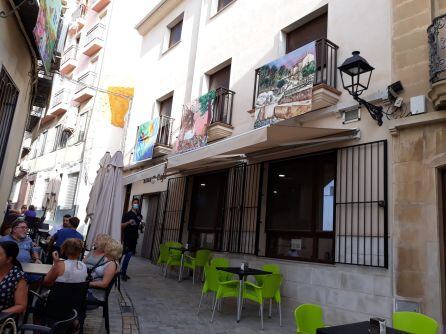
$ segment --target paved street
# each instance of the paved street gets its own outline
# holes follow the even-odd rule
[[[245,302],[241,323],[237,324],[235,320],[235,300],[230,298],[224,301],[221,312],[216,312],[214,323],[210,324],[211,312],[211,294],[204,299],[203,306],[199,316],[196,315],[201,291],[201,284],[192,285],[192,280],[188,279],[178,284],[176,272],[172,271],[168,279],[162,277],[159,267],[153,265],[145,259],[136,257],[131,260],[129,270],[130,280],[122,283],[121,289],[123,294],[128,296],[132,302],[139,323],[140,333],[180,334],[205,333],[225,334],[234,333],[258,333],[261,328],[258,307],[250,302]],[[295,329],[291,308],[283,308],[283,327],[279,327],[279,319],[275,308],[273,308],[273,316],[270,320],[266,315],[264,333],[294,333]],[[120,311],[115,308],[114,318]],[[119,326],[117,321],[113,326]],[[116,291],[114,297],[116,302]],[[265,316],[267,311],[265,305]]]

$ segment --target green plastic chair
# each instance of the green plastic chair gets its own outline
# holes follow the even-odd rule
[[[303,304],[295,309],[294,313],[297,329],[295,334],[316,334],[317,329],[320,328],[325,327],[323,320],[323,312],[322,308],[318,305],[312,304]]]
[[[270,272],[273,274],[280,274],[281,272],[280,270],[280,266],[276,264],[266,264],[262,266],[262,270]],[[267,275],[256,275],[255,278],[258,286],[262,286],[263,284],[263,278]],[[271,318],[272,314],[272,299],[270,299],[269,304],[269,318]],[[280,289],[278,289],[276,293],[275,300],[281,300],[281,296]]]
[[[215,300],[213,304],[211,322],[212,324],[214,317],[216,307],[217,309],[217,304],[221,299],[231,297],[239,297],[239,280],[234,280],[221,282],[220,279],[219,271],[214,268],[210,267],[205,267],[206,273],[206,279],[205,284],[203,287],[203,292],[206,285],[206,281],[209,281],[208,288],[209,290],[217,288],[216,287],[215,283],[218,282],[217,290],[215,296]],[[201,305],[201,299],[200,302]]]
[[[182,247],[182,244],[178,242],[170,241],[163,244],[165,245],[167,249],[169,254],[166,262],[165,271],[165,277],[167,277],[168,268],[170,267],[174,267],[175,266],[180,267],[181,263],[181,251],[172,249],[168,249],[171,247]]]
[[[399,330],[413,334],[436,334],[439,328],[438,323],[433,319],[423,314],[415,312],[394,312],[393,315],[393,327],[398,330]]]
[[[280,294],[277,294],[277,291],[279,291],[284,277],[280,274],[271,274],[263,276],[262,286],[256,285],[250,282],[245,282],[244,285],[243,297],[259,304],[260,304],[260,310],[261,324],[262,330],[264,329],[263,318],[263,307],[264,299],[274,300],[278,304],[279,310],[279,316],[280,326],[282,326],[281,303]]]
[[[165,244],[161,244],[159,247],[159,256],[157,261],[157,265],[159,265],[161,269],[162,271],[163,269],[163,268],[167,263],[167,261],[169,257],[169,251]]]
[[[185,257],[184,267],[188,268],[192,270],[193,270],[193,286],[195,283],[195,273],[198,268],[199,268],[203,269],[208,262],[212,254],[210,250],[198,250],[195,255],[195,257],[186,254]]]
[[[211,261],[211,265],[210,263],[211,268],[224,267],[229,267],[229,260],[225,258],[213,258]],[[233,280],[233,274],[226,272],[222,271],[218,271],[218,274],[221,282]]]
[[[212,292],[216,295],[219,285],[219,278],[218,271],[214,268],[209,267],[208,265],[204,267],[205,275],[206,278],[202,288],[202,292],[198,308],[197,315],[199,314],[202,301],[204,294],[211,292]],[[215,302],[213,301],[212,305]]]

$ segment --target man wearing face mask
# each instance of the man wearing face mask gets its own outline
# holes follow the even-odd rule
[[[130,278],[127,274],[127,270],[131,257],[135,254],[138,237],[138,233],[141,220],[139,214],[140,204],[138,199],[133,199],[132,204],[131,210],[123,215],[121,228],[122,226],[123,246],[123,256],[124,258],[122,263],[121,274],[123,280],[126,281]]]

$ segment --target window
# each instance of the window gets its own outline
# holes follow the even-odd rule
[[[320,155],[301,157],[290,160],[270,163],[268,173],[267,214],[266,222],[267,244],[266,255],[272,257],[307,260],[334,263],[334,218],[336,162],[336,153],[327,153]]]
[[[286,40],[286,53],[293,51],[311,42],[327,37],[327,13],[325,13],[287,33]]]
[[[47,142],[47,139],[48,131],[44,131],[46,132],[43,132],[39,140],[39,156],[43,155],[45,151],[45,147]]]
[[[170,117],[171,115],[172,106],[173,102],[173,96],[172,96],[160,101],[160,117],[161,115]]]
[[[218,0],[217,12],[221,10],[231,3],[232,2],[235,0]]]
[[[209,75],[209,90],[216,90],[216,89],[221,87],[227,89],[229,89],[231,67],[231,66],[232,65],[229,65],[218,71],[213,74]]]
[[[53,151],[57,150],[60,147],[58,146],[62,132],[62,126],[60,124],[55,127],[56,133],[55,139],[54,142]]]
[[[10,132],[15,111],[18,95],[18,90],[6,70],[2,67],[0,74],[0,170],[2,169],[3,161],[5,156]]]
[[[60,205],[61,209],[72,209],[74,202],[76,191],[78,181],[79,173],[72,173],[67,176],[65,192],[62,197],[62,200]]]
[[[70,136],[70,132],[69,131],[65,131],[62,125],[60,125],[60,124],[56,126],[56,136],[54,144],[53,151],[58,149],[65,148],[67,144],[68,140]]]
[[[88,112],[86,112],[84,113],[79,115],[78,118],[78,123],[77,127],[78,133],[77,142],[81,142],[84,141],[86,132],[86,124]]]
[[[183,22],[182,17],[179,22],[170,27],[169,45],[169,49],[170,48],[176,44],[181,40],[182,26]]]
[[[194,176],[189,221],[189,242],[196,247],[215,249],[221,249],[220,240],[221,234],[223,227],[223,215],[227,178],[227,171]]]

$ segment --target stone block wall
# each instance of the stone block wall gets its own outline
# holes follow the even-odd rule
[[[441,263],[445,259],[441,252],[441,225],[443,224],[441,211],[443,199],[438,195],[442,180],[439,176],[439,170],[446,167],[446,124],[444,120],[430,125],[419,126],[415,124],[410,128],[399,131],[393,140],[393,147],[394,163],[393,167],[394,179],[394,223],[393,234],[395,273],[395,296],[412,299],[420,302],[422,312],[442,323],[442,297],[441,280],[443,275],[441,271]]]
[[[224,253],[220,255],[231,260],[231,265],[239,266],[242,261],[247,261],[251,267],[259,268],[265,263],[275,263],[280,265],[284,280],[282,287],[283,302],[289,307],[294,308],[304,303],[315,303],[323,306],[325,323],[333,325],[362,321],[367,321],[371,317],[383,317],[390,323],[393,310],[393,288],[391,271],[386,269],[347,265],[329,265],[267,258]],[[215,257],[220,256],[215,253]]]

